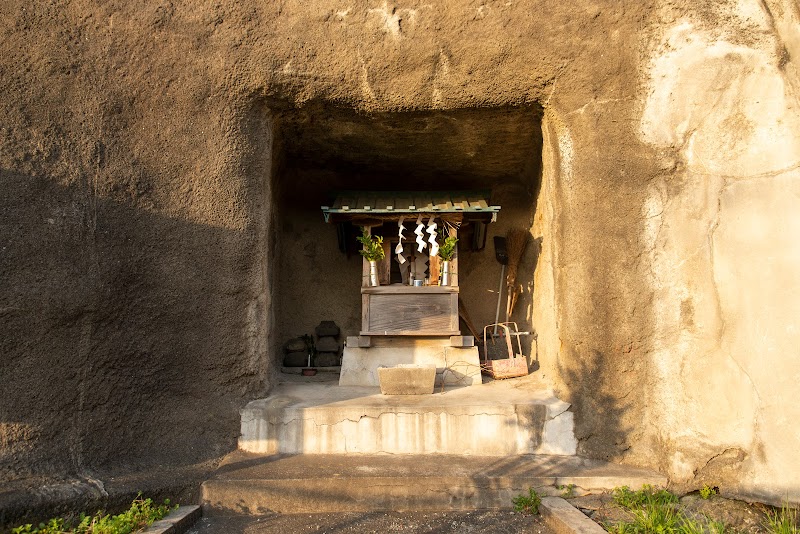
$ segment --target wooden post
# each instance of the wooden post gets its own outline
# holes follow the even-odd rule
[[[450,262],[450,285],[455,286],[459,286],[458,277],[458,244],[457,242],[455,253],[452,260]],[[457,228],[454,224],[449,230],[450,236],[458,238],[457,232],[458,232]]]
[[[361,332],[365,332],[369,330],[370,318],[370,294],[362,294],[362,323]]]
[[[451,312],[450,317],[450,327],[452,331],[458,331],[460,336],[459,321],[458,304],[458,300],[459,296],[457,292],[454,292],[450,295],[451,305],[450,309],[455,311],[455,313]]]
[[[440,260],[439,256],[430,256],[429,259],[429,273],[430,281],[431,285],[438,285],[438,283],[440,272]]]
[[[381,285],[390,285],[390,275],[392,256],[391,244],[388,239],[384,239],[383,245],[384,255],[384,259],[378,262],[377,267],[378,265],[379,280]]]

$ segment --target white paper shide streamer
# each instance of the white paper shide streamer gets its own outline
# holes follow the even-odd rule
[[[420,215],[417,220],[417,227],[414,233],[417,235],[416,243],[418,244],[418,252],[422,252],[426,249],[427,244],[424,239],[424,230],[425,226],[423,222],[422,216]]]
[[[404,217],[401,216],[398,223],[399,227],[398,233],[399,237],[399,242],[395,249],[395,254],[396,252],[398,262],[402,265],[406,262],[406,258],[403,254],[403,241],[404,237],[403,232],[405,230],[405,226],[403,224]]]
[[[430,244],[430,251],[429,253],[430,257],[438,256],[439,246],[436,239],[437,235],[437,225],[434,221],[434,217],[431,217],[428,222],[427,232],[430,236],[428,240]]]

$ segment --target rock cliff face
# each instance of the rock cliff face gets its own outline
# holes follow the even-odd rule
[[[288,185],[317,195],[330,161],[337,177],[365,170],[371,152],[388,150],[374,132],[399,132],[397,139],[412,139],[421,112],[452,123],[461,143],[440,142],[441,150],[398,150],[397,166],[406,171],[442,167],[451,177],[463,172],[471,184],[529,183],[535,209],[527,222],[541,245],[524,311],[538,330],[541,370],[574,407],[580,454],[660,468],[686,488],[707,481],[737,495],[800,499],[795,451],[800,444],[799,407],[790,398],[800,377],[798,314],[800,139],[796,58],[800,56],[798,4],[791,0],[510,2],[506,1],[388,2],[379,1],[179,2],[33,3],[8,0],[0,6],[0,308],[0,479],[89,471],[121,463],[187,462],[212,457],[235,447],[239,406],[268,390],[277,360],[273,335],[283,235],[292,235],[293,203],[280,201]],[[496,120],[501,110],[530,115],[541,132],[534,143],[515,143],[491,157],[468,131]],[[494,133],[529,132],[515,119]],[[315,159],[314,171],[298,170],[299,159]]]
[[[797,319],[800,306],[795,297],[800,250],[794,237],[800,226],[798,199],[800,152],[800,122],[796,62],[800,33],[797,2],[741,2],[728,8],[725,24],[691,15],[677,18],[662,10],[669,24],[661,24],[660,39],[652,44],[639,138],[658,151],[668,171],[652,181],[644,209],[648,218],[642,233],[651,273],[647,280],[653,289],[654,335],[651,355],[652,405],[648,408],[659,423],[653,430],[663,447],[662,467],[677,481],[738,479],[745,494],[800,499],[792,450],[800,441],[800,430],[793,422],[800,413],[792,399],[792,388],[799,376]]]

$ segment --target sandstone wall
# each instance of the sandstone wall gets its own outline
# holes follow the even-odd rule
[[[651,430],[664,444],[662,467],[677,482],[699,478],[709,483],[736,477],[743,493],[758,497],[800,499],[796,450],[800,442],[799,409],[792,397],[800,375],[797,292],[800,252],[795,237],[800,229],[800,121],[795,63],[800,35],[797,3],[773,1],[761,3],[739,2],[721,6],[715,19],[705,19],[694,13],[659,12],[658,40],[653,42],[639,138],[658,150],[665,172],[653,181],[643,210],[648,220],[642,230],[652,271],[649,281],[654,290],[655,330],[651,358],[654,386],[649,397],[651,420],[660,422]]]
[[[237,409],[244,398],[265,392],[267,384],[266,339],[270,304],[267,242],[271,127],[262,102],[235,97],[206,71],[212,57],[197,23],[185,22],[165,30],[167,6],[152,5],[136,13],[110,5],[4,2],[2,6],[2,50],[0,118],[0,281],[0,477],[5,480],[35,475],[86,474],[103,465],[195,462],[234,448],[238,432]]]
[[[369,112],[540,105],[545,109],[542,184],[532,231],[542,242],[532,315],[540,334],[541,369],[574,406],[580,454],[663,468],[678,483],[714,482],[727,491],[778,498],[798,492],[791,452],[800,443],[789,388],[798,379],[795,290],[798,255],[792,236],[797,221],[797,5],[788,0],[709,2],[420,2],[290,1],[265,3],[69,2],[56,6],[10,1],[0,6],[0,121],[0,240],[0,374],[0,477],[85,471],[104,463],[207,458],[234,446],[239,407],[269,386],[275,240],[271,169],[283,150],[279,137],[273,148],[273,115],[296,108],[333,105]]]

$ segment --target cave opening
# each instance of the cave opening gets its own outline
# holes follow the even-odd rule
[[[281,348],[287,340],[313,332],[316,325],[325,320],[335,321],[342,331],[342,336],[358,335],[361,323],[362,262],[352,232],[342,237],[340,228],[325,221],[319,207],[332,204],[338,191],[489,191],[491,204],[502,206],[495,222],[484,226],[485,235],[473,235],[479,225],[466,224],[459,231],[459,287],[464,306],[478,329],[494,322],[502,269],[495,256],[493,236],[504,236],[512,228],[532,230],[542,174],[542,108],[535,106],[373,113],[362,113],[348,108],[314,104],[298,109],[285,109],[274,114],[275,147],[274,192],[276,270],[273,281],[275,318],[270,343],[275,364],[280,368]],[[518,322],[520,330],[532,330],[533,284],[537,258],[537,244],[532,240],[520,264],[518,282],[523,288],[511,319]],[[531,343],[528,339],[523,351],[530,356]]]

